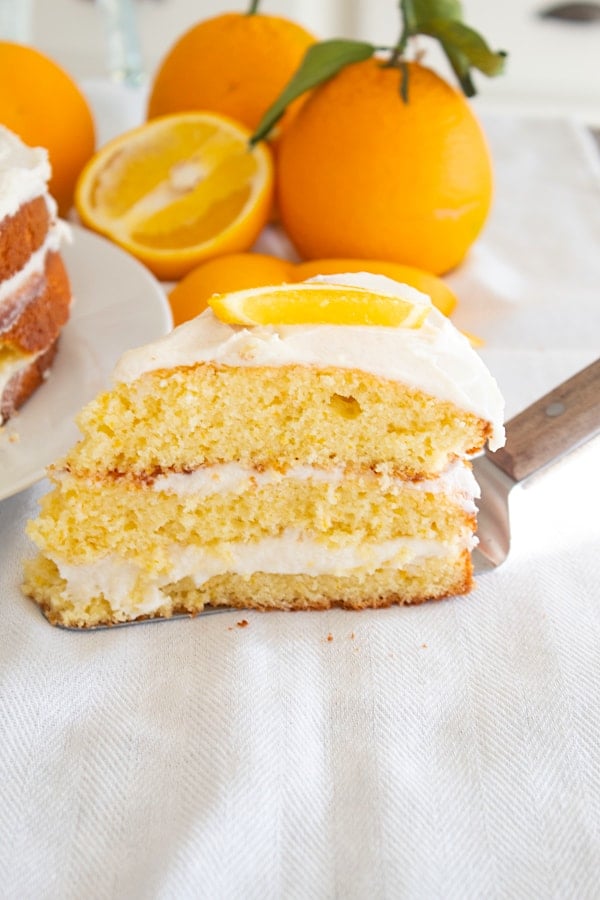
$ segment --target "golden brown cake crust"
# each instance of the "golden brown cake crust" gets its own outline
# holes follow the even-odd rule
[[[61,329],[68,319],[71,295],[69,280],[64,264],[58,252],[50,252],[47,256],[43,275],[33,275],[9,303],[5,303],[0,314],[0,329],[10,315],[10,309],[23,307],[23,311],[7,330],[0,332],[0,346],[9,346],[27,353],[38,353],[49,347],[56,339]]]
[[[50,215],[46,201],[43,196],[39,196],[23,205],[13,216],[7,217],[0,222],[0,281],[6,280],[21,270],[32,254],[42,246],[50,224]]]

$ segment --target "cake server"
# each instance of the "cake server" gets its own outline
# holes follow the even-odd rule
[[[482,491],[479,506],[477,535],[479,543],[473,554],[475,574],[479,575],[492,570],[504,561],[510,549],[509,497],[513,488],[523,485],[542,470],[556,462],[600,433],[600,358],[531,405],[506,424],[506,446],[495,452],[487,451],[473,461],[473,471]]]

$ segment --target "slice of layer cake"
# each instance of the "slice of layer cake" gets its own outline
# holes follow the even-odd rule
[[[329,310],[321,322],[318,309],[304,314],[319,324],[227,324],[210,309],[159,341],[124,355],[116,370],[113,389],[101,395],[79,415],[82,440],[49,472],[56,487],[42,500],[42,513],[28,530],[42,553],[27,566],[24,591],[41,605],[51,622],[80,627],[202,611],[205,606],[255,607],[260,609],[359,608],[419,602],[467,592],[471,587],[477,487],[467,458],[489,441],[495,448],[503,442],[502,401],[496,384],[469,342],[419,292],[381,277],[354,275],[317,280],[317,307]],[[239,307],[282,295],[283,304],[266,306],[279,321],[286,321],[286,303],[306,301],[307,289],[293,285],[215,298],[214,308],[239,317]],[[381,309],[404,303],[410,312],[401,325],[345,324],[364,300],[376,321],[382,321]]]
[[[14,413],[42,382],[47,375],[55,355],[60,332],[68,318],[71,299],[70,283],[60,254],[60,246],[68,231],[67,225],[57,219],[56,203],[48,193],[50,170],[47,152],[40,148],[29,148],[15,135],[0,125],[0,425]]]

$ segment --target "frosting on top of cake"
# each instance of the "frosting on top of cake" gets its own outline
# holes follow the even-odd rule
[[[5,127],[0,125],[0,219],[14,215],[23,204],[46,192],[51,170],[47,151],[39,147],[30,147],[23,143],[18,136]]]
[[[491,450],[504,444],[504,403],[496,382],[475,350],[449,320],[431,304],[425,323],[420,328],[332,325],[258,326],[251,328],[223,323],[209,309],[157,341],[126,353],[115,368],[114,379],[118,382],[131,382],[146,372],[202,363],[247,367],[287,365],[301,365],[358,369],[383,378],[399,382],[449,402],[490,422],[492,427]],[[327,283],[342,284],[395,294],[406,299],[417,296],[422,303],[424,295],[414,289],[385,277],[361,272],[342,275],[318,276],[315,280]]]

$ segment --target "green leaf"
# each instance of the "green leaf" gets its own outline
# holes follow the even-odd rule
[[[424,33],[423,25],[435,19],[462,21],[463,13],[459,0],[401,0],[401,6],[406,25],[411,35]]]
[[[414,0],[400,0],[400,7],[403,24],[403,36],[404,38],[417,33],[417,13],[416,15]]]
[[[443,42],[441,42],[442,47],[460,84],[465,95],[470,98],[476,95],[476,90],[470,74],[470,68],[468,59],[451,45],[447,45]]]
[[[491,50],[485,41],[478,33],[461,22],[437,18],[421,24],[421,31],[439,40],[448,56],[454,69],[453,57],[463,57],[467,62],[467,66],[472,66],[490,77],[500,74],[504,68],[506,54],[502,51],[495,52]]]
[[[326,81],[348,64],[366,60],[375,54],[375,46],[366,42],[342,39],[333,39],[314,44],[308,49],[300,66],[283,91],[264,115],[251,138],[251,145],[266,137],[283,114],[290,103],[307,91]]]
[[[501,51],[493,52],[478,33],[463,23],[463,12],[459,0],[400,0],[400,6],[403,18],[403,31],[396,53],[403,52],[408,38],[420,34],[427,34],[439,41],[464,92],[468,97],[472,97],[476,92],[471,76],[471,67],[475,68],[489,76],[495,76],[503,71],[506,54]]]

